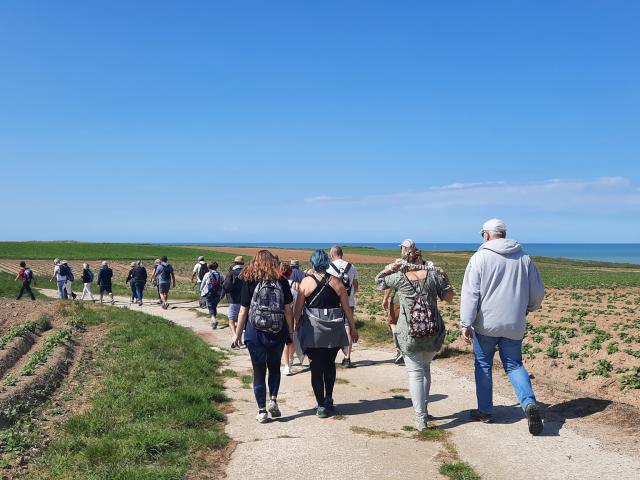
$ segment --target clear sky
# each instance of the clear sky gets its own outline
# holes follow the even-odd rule
[[[73,239],[98,241],[201,242],[386,242],[411,237],[420,242],[476,242],[482,221],[497,215],[510,226],[510,236],[526,242],[640,242],[640,2],[627,1],[292,1],[60,1],[3,0],[0,4],[0,239]]]

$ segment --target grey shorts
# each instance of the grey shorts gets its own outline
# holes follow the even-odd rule
[[[158,289],[160,293],[164,294],[168,294],[170,289],[170,283],[159,283],[158,285]]]
[[[229,320],[233,321],[237,321],[238,319],[240,308],[240,304],[229,304],[228,307],[228,316]]]

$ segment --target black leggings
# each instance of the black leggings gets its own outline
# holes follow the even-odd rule
[[[326,398],[332,398],[336,377],[336,369],[335,360],[340,347],[334,348],[307,348],[305,354],[310,358],[311,382],[315,397],[319,406],[324,406]]]

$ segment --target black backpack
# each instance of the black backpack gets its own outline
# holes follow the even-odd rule
[[[250,321],[256,330],[272,333],[279,333],[283,328],[285,321],[284,309],[285,305],[284,300],[284,292],[279,282],[262,281],[256,287],[253,294],[248,315]]]
[[[204,276],[209,270],[207,265],[203,263],[201,265],[200,263],[200,268],[198,272],[198,277],[201,282]]]
[[[59,266],[59,270],[58,272],[60,276],[68,277],[70,274],[70,270],[67,264],[62,264]]]
[[[352,286],[351,281],[348,275],[349,270],[351,269],[352,265],[348,262],[344,269],[345,270],[340,270],[333,262],[329,265],[338,273],[338,277],[341,281],[345,287],[347,291],[347,295],[350,296],[351,294]]]

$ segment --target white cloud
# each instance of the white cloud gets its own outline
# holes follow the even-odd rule
[[[421,191],[409,192],[399,192],[348,198],[340,198],[325,196],[311,197],[304,200],[308,203],[344,204],[356,207],[377,207],[388,206],[407,209],[440,209],[445,208],[505,206],[537,209],[549,211],[564,211],[581,209],[598,210],[615,209],[616,212],[640,209],[640,187],[627,178],[613,176],[584,180],[553,179],[537,182],[519,183],[500,182],[454,183],[442,186],[433,186]]]

